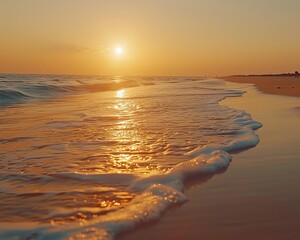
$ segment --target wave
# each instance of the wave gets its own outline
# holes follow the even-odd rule
[[[6,230],[1,232],[0,238],[13,239],[21,235],[28,239],[96,239],[113,239],[120,234],[134,229],[142,224],[148,223],[157,220],[169,209],[177,206],[187,201],[188,199],[184,192],[192,182],[196,182],[202,179],[207,179],[220,172],[225,170],[230,164],[232,157],[230,153],[253,147],[258,144],[259,139],[254,131],[263,125],[253,120],[249,114],[243,111],[240,111],[234,115],[232,120],[241,127],[237,132],[234,139],[222,144],[210,144],[197,148],[185,154],[191,159],[177,165],[165,173],[142,177],[133,175],[121,174],[99,174],[93,175],[71,174],[65,174],[51,175],[50,177],[64,180],[68,179],[84,181],[92,181],[98,183],[108,182],[111,183],[118,183],[121,181],[127,186],[126,190],[130,192],[138,192],[137,196],[126,205],[100,216],[86,220],[81,224],[75,224],[56,227],[55,224],[51,225],[37,225],[33,223],[29,227],[17,230],[12,225],[11,230],[7,230],[10,227],[5,226]]]
[[[105,81],[100,83],[86,80],[74,80],[69,82],[62,79],[53,79],[53,78],[42,81],[37,77],[32,76],[31,80],[27,75],[23,77],[18,76],[18,78],[6,79],[0,79],[0,106],[4,106],[13,104],[26,102],[30,100],[39,100],[46,99],[54,97],[59,97],[68,94],[76,94],[92,92],[112,91],[119,90],[125,88],[136,87],[144,84],[134,80],[124,80],[116,81],[102,80]]]
[[[7,105],[13,103],[18,103],[26,100],[31,98],[31,96],[23,93],[21,91],[7,90],[1,90],[0,88],[0,106],[3,105]]]

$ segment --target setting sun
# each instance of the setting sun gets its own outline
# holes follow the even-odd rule
[[[115,48],[114,52],[117,57],[121,57],[122,56],[124,52],[123,47],[119,46],[115,47]]]

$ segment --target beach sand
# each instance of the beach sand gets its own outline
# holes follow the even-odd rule
[[[300,97],[300,78],[291,77],[285,76],[251,76],[228,76],[230,77],[226,77],[222,78],[225,79],[229,81],[240,83],[251,83],[256,85],[259,90],[265,93],[271,94],[282,95],[291,96],[295,96]]]
[[[170,210],[159,222],[146,226],[135,231],[119,237],[120,240],[155,239],[167,239],[171,240],[184,239],[204,239],[217,240],[222,239],[241,240],[275,240],[289,240],[300,239],[300,193],[299,189],[300,183],[300,156],[299,141],[300,131],[299,127],[300,117],[300,98],[265,94],[258,91],[251,84],[245,87],[235,83],[228,82],[226,83],[248,91],[243,97],[226,99],[220,103],[239,109],[243,109],[250,113],[255,120],[263,123],[263,127],[257,131],[261,141],[256,147],[234,155],[230,167],[223,173],[215,176],[204,183],[195,183],[195,187],[186,191],[189,201],[179,208]],[[275,79],[270,86],[262,86],[258,83],[258,88],[269,93],[283,94],[282,89],[265,90],[275,86],[279,83]],[[249,78],[242,81],[254,83],[262,80],[258,78]],[[292,85],[300,79],[290,79],[292,83],[281,84],[282,80],[278,79],[282,86]],[[263,81],[266,85],[272,80],[264,77]],[[239,81],[238,79],[230,79],[230,81]]]

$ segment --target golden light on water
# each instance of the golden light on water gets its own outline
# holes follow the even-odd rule
[[[149,164],[153,155],[147,145],[147,135],[143,129],[139,127],[140,124],[138,112],[141,107],[135,99],[130,99],[130,93],[125,89],[121,89],[114,92],[115,102],[110,108],[113,109],[113,115],[118,117],[119,119],[114,126],[110,127],[108,134],[110,139],[119,143],[119,144],[113,147],[107,162],[111,172],[118,173],[127,173],[144,174],[150,171],[158,171],[158,166],[155,164]],[[124,97],[128,95],[128,99]]]
[[[123,89],[119,90],[116,92],[116,97],[119,98],[123,98],[125,93],[125,90]]]

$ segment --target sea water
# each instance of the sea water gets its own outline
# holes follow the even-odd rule
[[[197,77],[126,77],[94,76],[42,75],[6,75],[0,76],[0,225],[0,239],[114,239],[117,235],[160,218],[165,211],[188,201],[184,191],[191,186],[206,181],[214,175],[223,171],[229,166],[231,159],[230,153],[254,146],[260,141],[254,131],[262,125],[253,120],[248,113],[221,105],[218,102],[227,97],[240,97],[244,91],[229,88],[224,81],[216,79],[205,79]]]

